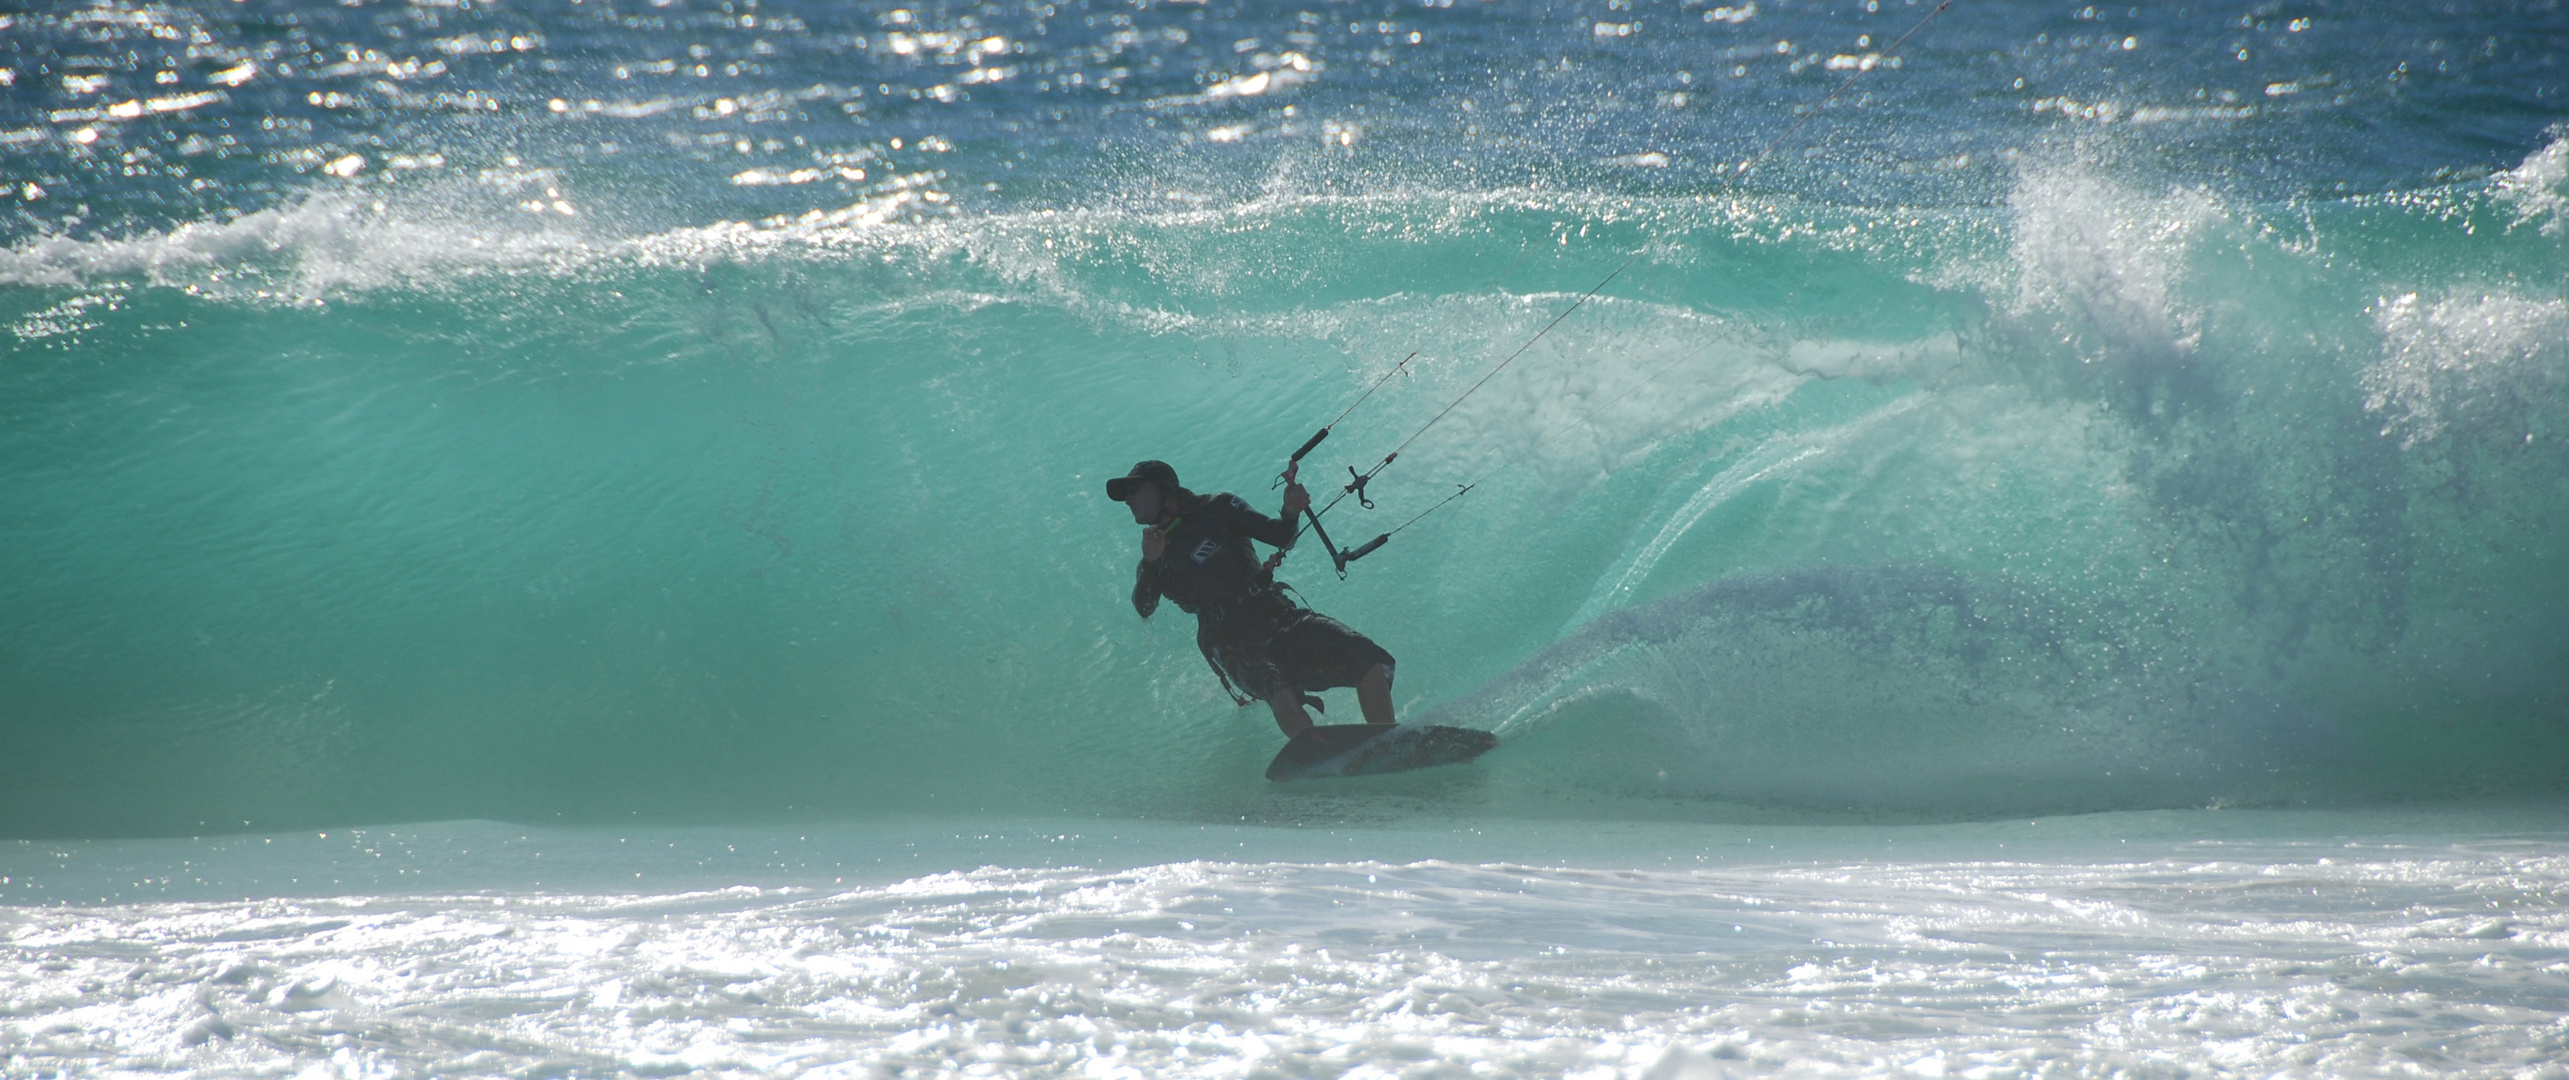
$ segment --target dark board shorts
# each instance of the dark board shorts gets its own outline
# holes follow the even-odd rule
[[[1334,619],[1308,611],[1296,611],[1281,622],[1271,634],[1245,639],[1199,631],[1199,644],[1208,659],[1242,691],[1264,701],[1280,685],[1304,692],[1355,686],[1376,664],[1392,670],[1396,664],[1392,655],[1368,638]]]

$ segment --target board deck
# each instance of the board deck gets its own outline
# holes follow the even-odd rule
[[[1314,726],[1293,738],[1275,757],[1264,774],[1273,782],[1318,777],[1378,774],[1469,762],[1497,745],[1497,736],[1482,730],[1442,726],[1393,726],[1358,724]]]

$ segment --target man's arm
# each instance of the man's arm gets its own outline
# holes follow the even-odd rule
[[[1220,501],[1230,518],[1233,530],[1240,535],[1262,542],[1279,549],[1290,549],[1294,544],[1299,532],[1295,518],[1309,502],[1306,494],[1297,502],[1296,495],[1302,491],[1298,484],[1288,488],[1284,504],[1285,517],[1281,519],[1269,516],[1256,510],[1235,495],[1224,495]]]

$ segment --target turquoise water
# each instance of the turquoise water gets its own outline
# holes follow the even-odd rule
[[[2569,324],[2558,13],[2540,5],[2233,14],[2045,5],[1580,5],[839,7],[563,3],[98,7],[0,20],[12,214],[0,227],[0,610],[0,833],[114,835],[483,817],[542,822],[783,820],[925,811],[1279,820],[1326,805],[1691,818],[1931,819],[2135,808],[2557,795],[2569,773],[2569,556],[2561,442]],[[1499,731],[1504,748],[1475,770],[1299,792],[1250,783],[1275,738],[1205,677],[1181,614],[1139,624],[1122,603],[1135,538],[1100,484],[1144,456],[1263,502],[1287,451],[1414,355],[1310,460],[1315,477],[1373,464],[1530,340],[1533,346],[1418,440],[1331,528],[1361,541],[1476,483],[1340,581],[1307,551],[1282,576],[1400,656],[1402,713]]]
[[[0,1074],[369,1076],[2465,1076],[2559,1078],[2569,735],[2569,143],[2560,129],[2569,23],[2543,2],[2256,7],[1857,2],[811,4],[737,0],[310,3],[100,3],[0,15]],[[1466,768],[1271,785],[1272,719],[1221,694],[1181,613],[1131,615],[1134,526],[1101,485],[1144,457],[1269,507],[1288,452],[1354,403],[1305,467],[1315,484],[1402,453],[1326,522],[1342,542],[1400,531],[1341,578],[1306,547],[1281,576],[1398,655],[1403,717],[1496,731],[1500,747]]]
[[[9,819],[20,832],[140,832],[453,817],[696,820],[928,808],[1203,817],[1297,814],[1301,795],[1245,782],[1272,747],[1268,722],[1221,699],[1178,616],[1137,623],[1123,602],[1134,538],[1097,488],[1136,457],[1170,458],[1190,483],[1258,497],[1291,447],[1414,349],[1419,354],[1316,453],[1320,470],[1371,462],[1638,248],[1642,260],[1421,440],[1377,484],[1378,511],[1333,511],[1342,537],[1389,529],[1465,482],[1488,479],[1338,580],[1307,552],[1283,576],[1400,655],[1403,711],[1498,730],[1509,745],[1473,772],[1361,788],[1460,807],[1636,799],[1645,814],[2006,812],[2555,792],[2564,768],[2561,498],[2562,247],[2542,216],[2556,145],[2499,183],[2292,208],[2125,186],[2093,161],[2030,166],[2000,207],[1927,213],[1736,198],[1605,198],[1525,192],[1278,196],[1199,212],[1032,212],[963,220],[751,224],[603,240],[571,231],[476,232],[327,198],[178,237],[19,252],[21,279],[59,267],[78,283],[14,287],[9,439]]]

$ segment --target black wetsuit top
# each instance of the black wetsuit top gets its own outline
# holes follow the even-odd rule
[[[1277,614],[1293,610],[1263,569],[1250,541],[1255,540],[1282,549],[1292,547],[1298,531],[1292,522],[1264,515],[1233,494],[1223,493],[1198,500],[1165,529],[1166,545],[1161,560],[1140,562],[1132,599],[1137,612],[1148,618],[1163,596],[1197,617],[1204,632],[1218,636],[1229,630],[1269,629]]]

